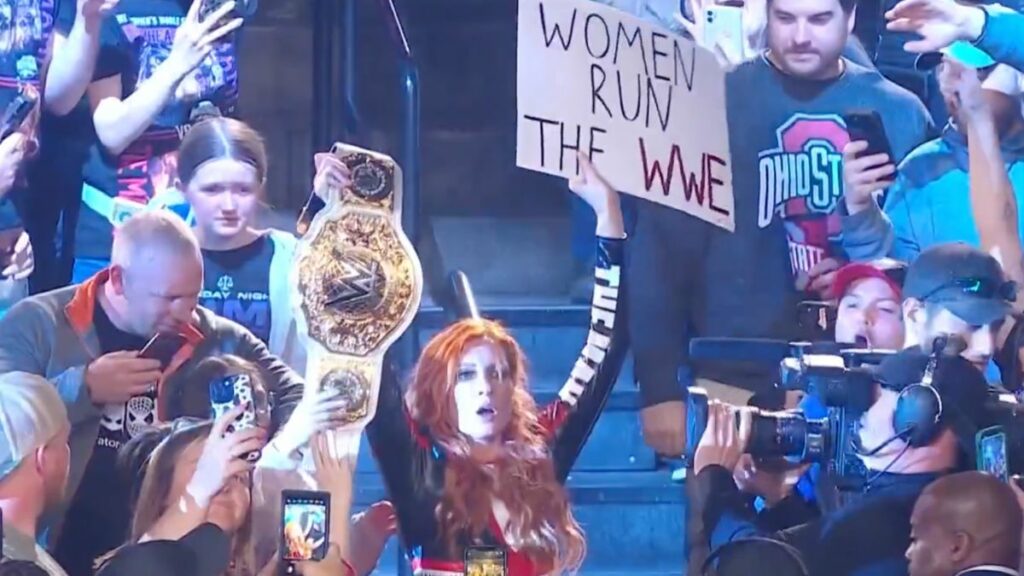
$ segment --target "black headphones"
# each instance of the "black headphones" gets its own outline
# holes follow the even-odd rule
[[[926,366],[921,382],[908,385],[900,391],[892,421],[894,430],[898,436],[902,438],[912,447],[921,447],[929,445],[938,435],[941,430],[939,423],[943,413],[943,407],[940,395],[932,385],[939,358],[945,351],[948,341],[948,337],[940,336],[934,340],[931,355]]]

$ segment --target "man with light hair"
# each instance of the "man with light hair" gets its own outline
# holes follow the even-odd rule
[[[114,473],[117,451],[121,445],[153,424],[183,414],[183,390],[190,386],[209,386],[206,382],[189,382],[191,367],[208,356],[236,355],[258,366],[271,393],[273,429],[285,423],[303,395],[303,381],[245,328],[196,305],[203,282],[202,258],[196,239],[182,219],[170,211],[149,211],[133,216],[115,232],[111,265],[82,283],[27,298],[13,307],[0,322],[0,374],[18,370],[48,378],[66,406],[71,426],[71,463],[67,506],[54,555],[70,573],[88,573],[96,556],[124,543],[129,516],[127,493]],[[288,426],[268,449],[287,455],[296,451],[305,441],[302,434],[286,434]],[[139,354],[157,336],[173,345],[152,347],[157,353]]]
[[[70,427],[64,404],[47,380],[39,376],[21,372],[0,375],[0,509],[3,513],[3,556],[10,559],[33,562],[51,576],[66,576],[62,568],[36,543],[34,538],[43,516],[63,501],[68,478],[70,456],[68,443]]]

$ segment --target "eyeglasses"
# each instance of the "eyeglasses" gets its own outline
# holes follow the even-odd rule
[[[1016,302],[1017,286],[1013,281],[997,282],[987,278],[956,278],[948,282],[942,284],[930,291],[920,298],[921,301],[926,301],[931,297],[943,290],[950,288],[957,288],[962,294],[985,299],[999,299],[1008,302]]]

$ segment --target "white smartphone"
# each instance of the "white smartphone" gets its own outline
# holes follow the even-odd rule
[[[704,46],[711,50],[717,45],[727,46],[736,55],[742,58],[747,58],[743,27],[743,8],[729,5],[715,5],[707,8],[704,13],[703,40]]]

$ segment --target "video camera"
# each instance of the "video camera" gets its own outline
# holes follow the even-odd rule
[[[875,369],[892,351],[858,349],[831,342],[782,342],[773,340],[707,338],[692,340],[690,354],[694,360],[775,364],[779,366],[778,378],[774,385],[776,389],[804,392],[825,409],[826,417],[810,418],[800,410],[771,411],[754,409],[747,452],[757,459],[784,458],[791,463],[822,463],[840,490],[860,490],[867,478],[867,472],[859,455],[856,439],[858,422],[874,401]],[[1024,473],[1024,406],[1012,393],[991,388],[985,410],[985,421],[977,423],[980,432],[999,427],[1005,442],[1006,459],[1010,473]],[[706,390],[690,387],[687,403],[687,444],[685,456],[691,461],[707,424],[709,399]]]
[[[855,489],[862,484],[866,471],[856,452],[854,441],[857,422],[873,401],[874,367],[892,352],[849,348],[830,342],[817,343],[803,342],[788,343],[766,340],[712,339],[695,339],[691,344],[691,357],[704,360],[762,361],[772,359],[779,365],[779,375],[775,387],[787,391],[801,391],[815,398],[825,409],[827,415],[821,418],[810,418],[799,410],[768,411],[754,409],[747,452],[756,458],[783,458],[792,463],[821,463],[831,471],[839,488]],[[709,398],[702,388],[690,388],[688,397],[686,457],[692,459],[707,423]]]

